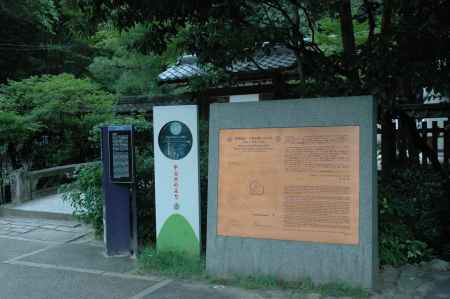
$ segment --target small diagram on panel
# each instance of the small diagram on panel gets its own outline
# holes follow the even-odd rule
[[[249,194],[251,195],[260,196],[264,194],[264,186],[257,180],[251,180],[249,184]]]

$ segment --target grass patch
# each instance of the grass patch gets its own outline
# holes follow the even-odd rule
[[[262,275],[256,276],[239,276],[235,275],[223,278],[208,276],[205,271],[205,261],[203,257],[196,257],[173,252],[158,252],[153,248],[145,248],[138,258],[139,272],[156,274],[185,279],[194,279],[216,284],[245,288],[246,289],[280,289],[293,291],[294,295],[298,295],[301,299],[302,294],[315,293],[319,293],[323,296],[346,296],[354,298],[368,298],[369,294],[365,289],[351,287],[343,283],[333,283],[318,285],[313,284],[309,278],[302,281],[292,282],[283,281],[272,276],[266,276]]]
[[[319,293],[323,296],[346,296],[354,298],[368,298],[369,292],[361,288],[351,287],[344,283],[332,283],[317,285],[313,284],[310,279],[305,279],[301,281],[291,282],[280,280],[271,276],[249,276],[245,277],[235,276],[227,278],[208,277],[208,281],[211,283],[231,286],[235,286],[248,289],[281,289],[294,291],[294,293],[299,295],[311,293]]]
[[[231,286],[235,286],[247,289],[298,289],[299,282],[288,282],[277,279],[271,276],[266,276],[262,275],[256,276],[240,276],[234,275],[226,278],[214,277],[208,277],[208,281],[211,283]]]
[[[191,256],[173,252],[157,252],[157,250],[153,248],[145,248],[138,258],[139,271],[149,273],[154,273],[181,278],[197,278],[203,276],[205,266],[204,259],[200,257]]]
[[[334,296],[349,296],[353,298],[361,298],[361,299],[370,297],[369,296],[369,292],[368,291],[361,288],[358,288],[352,287],[344,283],[327,283],[329,284],[324,284],[316,286],[315,285],[315,290],[319,293],[323,295]]]

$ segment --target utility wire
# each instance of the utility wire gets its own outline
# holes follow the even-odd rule
[[[47,51],[45,50],[56,51],[64,51],[74,47],[76,45],[70,44],[45,44],[37,45],[25,44],[5,43],[1,43],[0,41],[0,51],[13,51],[32,52]]]
[[[2,43],[0,41],[0,47],[5,48],[12,48],[31,49],[45,49],[64,48],[70,48],[76,46],[72,44],[38,44],[34,45],[28,44]]]

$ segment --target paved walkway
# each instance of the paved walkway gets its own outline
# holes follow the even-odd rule
[[[339,299],[335,297],[324,297],[317,294],[303,295],[292,291],[274,290],[249,290],[191,281],[175,280],[153,276],[141,276],[136,274],[136,261],[127,257],[111,258],[105,256],[102,242],[94,239],[90,227],[74,221],[64,221],[10,217],[0,217],[0,299],[77,299],[81,298],[110,299],[177,299],[182,298],[193,299],[208,298],[231,299],[243,298],[248,299],[276,298]],[[414,285],[410,288],[413,292],[402,293],[400,297],[390,291],[386,285],[386,292],[380,291],[373,295],[373,298],[428,298],[433,299],[450,298],[450,272],[446,271],[433,273],[432,285],[423,284],[423,288],[418,285],[423,282],[423,277],[419,279],[415,269],[396,270],[395,279],[400,281],[399,286]],[[426,295],[417,297],[416,286],[424,291]],[[387,284],[390,276],[387,271],[384,275]]]
[[[257,291],[249,291],[235,288],[203,284],[195,282],[177,281],[161,277],[144,276],[136,275],[136,261],[127,257],[113,258],[105,256],[102,242],[94,239],[90,228],[77,222],[9,217],[0,217],[0,299],[78,299],[82,298],[109,299],[146,299],[163,298],[167,299],[186,298],[196,299],[205,298],[233,299],[238,298],[276,298],[272,296],[262,295]]]
[[[72,215],[74,210],[73,209],[68,202],[64,202],[62,198],[63,194],[53,194],[26,202],[18,205],[13,208],[24,211],[34,211],[54,213],[67,214]]]
[[[63,200],[63,194],[53,194],[17,204],[9,204],[0,206],[0,216],[14,216],[19,217],[52,219],[67,220],[74,220],[73,214],[74,210],[71,206],[69,202]]]

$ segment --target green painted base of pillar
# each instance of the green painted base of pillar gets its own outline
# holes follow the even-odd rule
[[[167,219],[162,228],[157,238],[157,251],[173,252],[177,252],[196,256],[200,255],[200,242],[190,224],[182,215],[178,214],[173,214]]]

